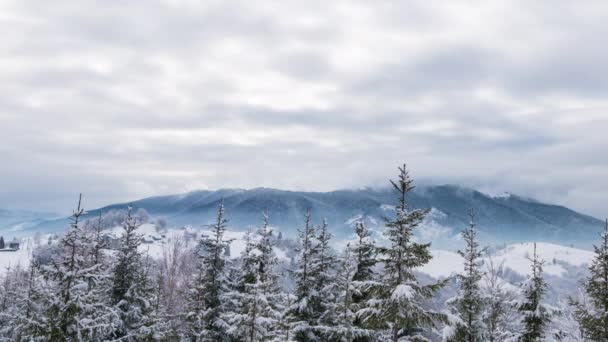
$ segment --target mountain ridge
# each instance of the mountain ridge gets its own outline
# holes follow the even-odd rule
[[[269,210],[271,223],[289,235],[293,235],[303,222],[304,211],[310,210],[316,223],[325,217],[339,239],[352,233],[352,225],[356,218],[364,221],[377,231],[381,231],[382,216],[390,215],[390,208],[396,199],[390,188],[345,189],[326,192],[298,191],[259,187],[251,189],[230,188],[215,190],[197,190],[175,195],[153,196],[130,202],[113,204],[88,211],[89,218],[101,212],[124,209],[131,204],[135,209],[144,208],[152,217],[166,217],[172,226],[184,225],[203,226],[213,222],[217,206],[223,198],[232,229],[245,230],[260,223],[262,210]],[[434,243],[443,240],[447,243],[458,239],[458,232],[468,224],[468,211],[471,207],[476,209],[480,236],[484,243],[497,244],[538,240],[580,245],[594,241],[602,225],[602,221],[560,205],[550,204],[512,194],[508,196],[492,196],[473,189],[451,184],[416,187],[407,198],[413,208],[434,208],[434,213],[424,224],[421,238],[432,238]],[[28,229],[48,231],[64,228],[68,221],[61,219],[44,221]]]

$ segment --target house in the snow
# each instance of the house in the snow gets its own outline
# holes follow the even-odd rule
[[[10,241],[8,245],[9,249],[18,250],[19,250],[20,246],[20,243],[17,241],[15,240],[11,242]]]
[[[15,239],[7,244],[5,244],[3,237],[0,236],[0,252],[13,252],[19,250],[20,247],[20,243]]]

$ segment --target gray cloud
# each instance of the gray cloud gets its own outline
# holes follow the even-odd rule
[[[5,33],[0,58],[0,160],[0,207],[68,211],[77,193],[83,191],[89,207],[146,196],[204,188],[268,186],[295,189],[321,190],[383,184],[400,162],[407,161],[420,183],[459,183],[491,192],[510,191],[566,205],[597,216],[606,215],[602,200],[608,191],[605,132],[608,128],[606,47],[600,41],[608,32],[604,19],[608,12],[604,2],[573,6],[568,2],[502,2],[431,4],[425,1],[375,2],[207,1],[158,0],[115,3],[58,1],[48,4],[26,1],[6,1],[0,4],[0,30]]]

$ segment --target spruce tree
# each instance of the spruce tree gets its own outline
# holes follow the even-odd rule
[[[0,236],[0,249],[4,249],[5,247],[5,242],[3,236]]]
[[[519,311],[522,315],[522,331],[518,340],[522,342],[532,342],[543,341],[545,337],[545,331],[551,320],[550,312],[546,306],[542,303],[543,297],[547,290],[547,285],[543,278],[543,261],[540,260],[537,254],[536,243],[534,243],[534,253],[531,260],[532,264],[532,272],[522,286],[523,299],[518,307]]]
[[[353,276],[353,280],[359,282],[364,282],[373,280],[375,274],[373,269],[377,263],[377,249],[369,231],[363,222],[357,222],[355,226],[355,232],[357,240],[353,250],[354,255],[356,258],[356,270]]]
[[[5,274],[5,280],[0,291],[0,296],[7,298],[6,305],[0,308],[0,341],[32,341],[47,340],[51,329],[45,314],[53,294],[48,289],[44,280],[41,275],[39,263],[34,259],[30,264],[29,268],[26,272],[19,267],[11,269]]]
[[[141,224],[132,215],[132,208],[128,207],[127,215],[123,224],[123,233],[120,239],[120,245],[112,278],[111,300],[118,318],[118,323],[114,333],[115,338],[126,341],[149,341],[162,339],[164,335],[163,324],[159,320],[154,309],[155,298],[153,285],[151,280],[149,259],[143,260],[141,252],[138,250],[142,240],[142,236],[136,232]]]
[[[499,276],[499,268],[490,257],[487,263],[487,271],[484,276],[483,286],[481,288],[481,294],[484,304],[484,309],[482,313],[482,317],[485,329],[484,335],[487,342],[498,342],[511,340],[516,330],[517,320],[517,309],[513,304],[517,297],[518,293],[507,283]]]
[[[317,328],[324,341],[363,341],[372,340],[375,336],[375,332],[356,325],[356,311],[357,307],[354,303],[353,296],[356,291],[355,283],[353,279],[357,271],[357,258],[350,246],[347,246],[340,257],[336,274],[333,280],[328,284],[323,292],[325,300],[325,309],[320,319],[320,323]]]
[[[88,258],[91,247],[91,240],[81,226],[80,217],[86,213],[81,205],[83,196],[79,196],[78,206],[71,217],[71,225],[60,242],[60,254],[53,258],[50,265],[44,268],[44,276],[49,279],[51,292],[50,301],[46,314],[50,327],[48,340],[74,341],[86,339],[91,340],[105,336],[112,329],[114,317],[110,309],[103,300],[103,296],[98,289],[92,289],[92,284],[96,284],[99,280],[99,275],[96,267],[91,265]]]
[[[588,299],[586,304],[579,301],[571,301],[575,308],[575,315],[581,327],[584,336],[587,340],[594,341],[608,341],[608,220],[606,220],[604,230],[601,235],[601,241],[599,246],[594,246],[595,257],[589,269],[591,274],[582,286]]]
[[[455,327],[447,327],[444,335],[449,341],[468,342],[479,342],[484,341],[484,324],[482,319],[483,301],[481,296],[479,283],[482,277],[480,261],[483,251],[479,249],[479,245],[477,241],[476,234],[475,212],[472,208],[469,212],[470,223],[468,228],[464,230],[461,234],[466,246],[464,251],[460,250],[458,252],[464,260],[464,272],[457,276],[459,287],[459,294],[448,302],[451,307],[453,312],[458,319]]]
[[[415,269],[428,263],[432,257],[429,250],[431,243],[425,244],[418,243],[413,240],[414,230],[420,225],[429,210],[411,210],[408,206],[406,200],[407,193],[413,189],[412,182],[404,164],[399,170],[399,179],[391,182],[398,196],[398,204],[395,209],[395,216],[391,218],[385,218],[385,235],[389,242],[390,246],[379,248],[384,256],[384,272],[383,279],[374,288],[374,298],[367,301],[366,307],[357,313],[368,326],[378,329],[390,329],[387,338],[394,342],[401,340],[409,341],[426,340],[424,336],[425,328],[436,328],[439,323],[445,321],[445,315],[426,308],[423,302],[441,288],[446,282],[428,285],[420,284],[414,272]]]
[[[258,239],[254,241],[248,234],[246,238],[246,248],[243,252],[241,263],[241,274],[237,290],[229,298],[233,300],[237,310],[230,315],[229,322],[231,326],[229,333],[232,337],[239,341],[255,342],[260,341],[268,341],[281,338],[281,332],[276,326],[281,317],[283,307],[281,302],[282,298],[275,269],[278,262],[273,250],[272,233],[268,220],[268,215],[264,212],[263,219],[264,225],[257,231]]]
[[[224,236],[228,221],[225,216],[223,199],[218,206],[216,222],[211,227],[211,236],[202,236],[197,247],[198,264],[197,274],[189,300],[187,317],[188,325],[187,337],[192,341],[223,341],[228,339],[227,333],[229,326],[224,319],[225,305],[223,301],[224,297],[230,290],[226,264],[226,250],[230,241],[225,241]]]
[[[378,262],[377,255],[377,248],[370,232],[363,222],[357,222],[355,225],[356,242],[352,248],[352,256],[355,260],[356,269],[352,277],[352,309],[355,313],[364,308],[366,302],[370,297],[370,289],[373,288],[377,281],[374,268]],[[359,329],[365,330],[361,318],[355,315],[353,325]],[[354,342],[365,342],[370,341],[370,337],[366,336],[354,337]]]
[[[309,210],[305,215],[305,220],[303,228],[298,230],[299,242],[300,242],[299,253],[299,258],[297,268],[294,272],[296,281],[295,288],[295,300],[289,311],[289,320],[291,323],[291,334],[292,338],[299,342],[317,341],[318,337],[314,330],[316,323],[316,312],[315,308],[318,304],[317,279],[316,271],[314,268],[315,257],[318,250],[314,243],[316,236],[315,228],[311,221],[311,214]]]

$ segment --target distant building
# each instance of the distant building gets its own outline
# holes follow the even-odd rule
[[[2,248],[0,248],[0,252],[14,252],[20,249],[20,243],[16,240],[12,240],[14,241],[7,243],[9,244],[5,244],[3,238],[2,241]]]

